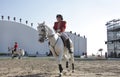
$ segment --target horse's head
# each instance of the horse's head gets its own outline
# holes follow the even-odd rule
[[[8,47],[8,51],[10,52],[14,51],[14,48],[13,47],[9,48],[11,47]]]
[[[47,38],[47,33],[48,35],[47,30],[45,23],[44,22],[39,24],[38,22],[38,27],[37,28],[39,35],[39,40],[40,42],[44,42]]]

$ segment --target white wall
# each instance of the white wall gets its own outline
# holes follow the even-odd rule
[[[19,48],[21,48],[28,52],[28,53],[32,54],[36,54],[37,50],[40,54],[47,54],[45,53],[49,51],[48,46],[45,51],[44,49],[46,48],[43,46],[48,44],[46,43],[40,44],[38,41],[38,34],[36,30],[26,25],[19,23],[10,21],[6,21],[0,20],[0,52],[8,52],[8,47],[12,47],[14,46],[14,42],[18,42],[19,46]]]
[[[86,53],[87,51],[87,38],[81,36],[75,35],[77,34],[67,32],[67,33],[71,39],[74,45],[74,55],[77,56],[81,56],[83,54],[81,53]]]
[[[8,47],[12,47],[14,46],[14,42],[18,42],[19,46],[19,48],[21,48],[28,52],[30,54],[36,54],[37,50],[39,54],[46,54],[46,52],[49,52],[48,42],[47,41],[43,43],[39,43],[38,40],[38,32],[34,29],[33,28],[28,26],[24,24],[19,23],[11,21],[0,20],[0,52],[8,52]],[[83,52],[87,52],[87,39],[83,37],[76,35],[73,33],[67,32],[67,33],[70,37],[73,42],[75,50],[74,48],[74,50],[75,54],[74,52],[75,56],[79,56],[82,55]]]

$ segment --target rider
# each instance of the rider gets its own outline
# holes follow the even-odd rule
[[[66,21],[63,21],[63,16],[60,14],[59,14],[56,16],[57,22],[54,23],[54,27],[52,28],[56,31],[55,32],[60,34],[62,39],[66,42],[64,42],[65,44],[65,45],[68,49],[71,54],[72,52],[70,47],[70,43],[69,36],[65,33],[66,25]]]
[[[16,52],[18,47],[18,43],[16,42],[15,41],[14,48],[14,52]]]

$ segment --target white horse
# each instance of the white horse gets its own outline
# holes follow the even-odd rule
[[[23,49],[19,49],[16,51],[14,51],[14,48],[9,48],[8,46],[8,51],[10,51],[12,58],[13,60],[15,56],[16,58],[17,56],[20,60],[23,55],[24,57],[25,51]]]
[[[51,51],[52,51],[53,56],[57,59],[60,73],[60,77],[62,74],[63,70],[61,62],[63,57],[66,59],[66,67],[68,70],[68,64],[70,60],[71,62],[72,68],[72,72],[74,72],[74,49],[72,41],[70,39],[70,43],[72,52],[71,54],[66,47],[65,47],[63,42],[61,38],[58,34],[59,33],[56,33],[46,25],[45,24],[44,22],[40,24],[38,22],[38,27],[37,27],[39,35],[39,42],[44,42],[47,38],[49,40],[50,44],[49,46]]]

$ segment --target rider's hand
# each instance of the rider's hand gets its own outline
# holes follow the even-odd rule
[[[60,31],[60,29],[56,30],[57,33],[61,32]]]

